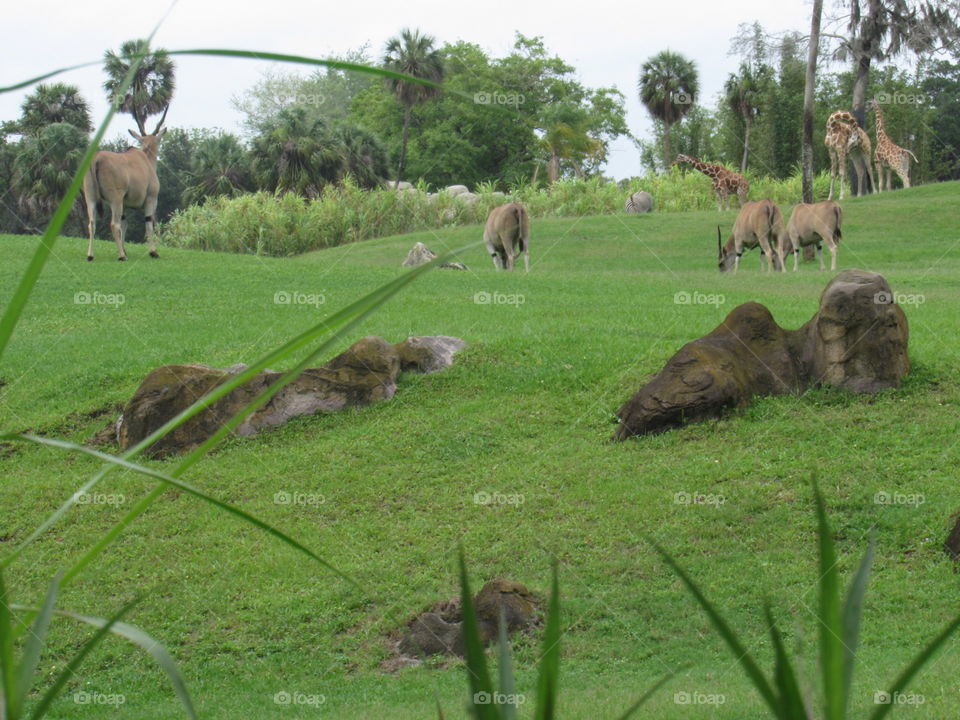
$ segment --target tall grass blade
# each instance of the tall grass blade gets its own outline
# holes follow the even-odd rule
[[[769,682],[748,651],[716,609],[707,599],[700,589],[672,557],[669,553],[654,541],[649,540],[654,549],[659,553],[666,563],[678,576],[694,596],[707,615],[714,627],[724,640],[747,674],[749,678],[775,716],[779,717],[780,713],[776,696]]]
[[[826,720],[843,720],[845,697],[843,630],[841,616],[839,581],[834,543],[822,495],[814,477],[812,482],[816,505],[819,542],[819,609],[820,663],[822,673]]]
[[[255,526],[311,558],[356,587],[361,587],[357,582],[331,565],[304,546],[284,533],[239,508],[211,496],[188,483],[167,474],[97,450],[65,441],[28,435],[8,435],[0,435],[0,440],[16,440],[33,442],[39,444],[79,452],[161,481],[167,485],[172,486],[196,497]]]
[[[560,641],[561,632],[558,576],[557,563],[555,558],[552,565],[552,581],[545,632],[544,633],[543,648],[538,679],[536,706],[534,717],[537,720],[553,720],[557,711],[557,699],[559,687]]]
[[[673,677],[675,673],[669,673],[660,679],[650,688],[622,715],[617,720],[627,720],[655,694],[657,690],[669,681]]]
[[[44,694],[31,715],[31,720],[38,720],[44,716],[52,703],[60,693],[64,685],[73,677],[85,658],[107,635],[115,623],[119,621],[138,601],[134,600],[127,604],[111,618],[86,642],[67,664],[57,677],[53,684]],[[191,713],[191,718],[196,717]]]
[[[512,655],[507,632],[507,624],[504,609],[501,605],[498,626],[498,671],[500,691],[506,700],[502,708],[502,720],[517,720],[516,692],[512,659]]]
[[[775,654],[774,682],[778,691],[780,711],[778,715],[782,720],[807,720],[808,714],[799,686],[796,675],[785,649],[781,635],[774,619],[769,605],[765,604],[764,609],[766,620],[770,630],[771,638]]]
[[[58,574],[53,580],[45,598],[44,604],[37,614],[34,623],[25,643],[17,680],[17,691],[16,704],[18,708],[23,708],[29,693],[34,683],[37,668],[39,664],[41,652],[53,614],[60,584],[61,574]]]
[[[960,616],[958,616],[929,644],[919,653],[905,670],[891,684],[888,691],[891,697],[904,690],[912,679],[946,641],[960,626]],[[880,704],[872,714],[870,720],[881,720],[897,705],[893,702],[886,704]]]
[[[844,652],[843,679],[844,715],[846,715],[851,694],[854,669],[865,596],[875,550],[875,538],[871,536],[867,550],[856,573],[851,581],[843,607],[843,648]]]
[[[480,636],[473,598],[470,590],[463,548],[461,547],[459,553],[462,625],[466,663],[471,694],[469,702],[470,713],[478,720],[499,720],[499,714],[496,707],[493,703],[494,691],[486,660],[484,648]]]
[[[14,640],[13,621],[10,611],[10,603],[2,571],[0,569],[0,720],[18,720],[20,710],[16,707],[17,697],[17,678],[14,654]]]

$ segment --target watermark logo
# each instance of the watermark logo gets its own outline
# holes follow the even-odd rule
[[[103,505],[118,506],[123,505],[126,501],[125,496],[121,494],[89,493],[85,492],[77,492],[73,497],[74,502],[79,505]]]
[[[874,296],[874,303],[880,305],[896,304],[901,305],[914,305],[918,306],[925,303],[925,296],[922,294],[912,294],[883,291],[879,291]]]
[[[523,94],[514,92],[504,92],[496,91],[492,92],[484,91],[474,93],[474,103],[484,105],[504,105],[517,107],[521,104],[525,103],[525,97]]]
[[[316,293],[308,293],[296,291],[278,291],[274,293],[274,304],[281,305],[307,305],[320,308],[319,307],[327,302],[324,292]]]
[[[524,294],[514,294],[495,292],[479,291],[473,295],[473,303],[480,305],[511,305],[518,307],[526,302]]]
[[[526,703],[526,698],[524,694],[507,694],[496,691],[492,693],[482,691],[473,694],[473,705],[511,705],[516,707]]]
[[[923,93],[881,92],[876,95],[876,100],[878,104],[885,105],[924,105],[929,103],[929,97]]]
[[[674,703],[680,705],[723,705],[726,701],[725,695],[721,694],[681,691],[674,694]]]
[[[718,307],[725,303],[725,295],[721,294],[711,294],[699,292],[678,291],[674,295],[674,304],[681,305],[711,305]]]
[[[324,104],[326,100],[325,96],[320,93],[307,93],[285,94],[280,93],[275,96],[276,104],[285,107],[291,105],[307,105],[318,106]]]
[[[878,690],[874,694],[874,703],[878,705],[921,705],[925,703],[925,697],[920,694],[895,692],[893,693]]]
[[[674,495],[674,504],[687,506],[691,505],[710,506],[718,508],[725,504],[726,501],[725,496],[718,494],[710,494],[695,492],[678,491]]]
[[[677,92],[671,92],[670,96],[672,101],[673,102],[680,105],[692,105],[695,101],[693,94],[679,91]]]
[[[878,505],[903,505],[917,507],[925,503],[925,496],[920,493],[906,493],[883,491],[879,491],[874,496],[874,502]]]
[[[120,706],[126,703],[126,699],[125,695],[116,693],[108,694],[97,692],[79,691],[73,694],[73,699],[76,704],[85,705],[105,705]]]
[[[318,506],[326,502],[325,496],[318,493],[307,493],[284,491],[279,491],[273,495],[274,504],[279,505]]]
[[[118,307],[124,304],[126,300],[124,295],[120,293],[104,293],[95,289],[94,291],[79,291],[74,294],[74,304],[81,305],[107,306]]]
[[[524,503],[524,495],[520,494],[508,494],[497,491],[487,492],[489,491],[480,491],[475,493],[473,499],[475,504],[484,506],[495,505],[512,505],[517,506]]]
[[[326,702],[326,697],[321,694],[308,694],[296,691],[291,692],[287,691],[279,691],[273,695],[273,700],[276,705],[301,705],[305,706],[318,707]]]

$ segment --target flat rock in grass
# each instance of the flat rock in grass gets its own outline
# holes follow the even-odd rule
[[[465,264],[458,262],[445,262],[440,265],[438,269],[451,269],[465,271],[469,269]]]
[[[819,311],[803,327],[793,331],[781,329],[765,306],[751,302],[734,308],[720,325],[709,334],[684,346],[650,382],[645,385],[616,412],[620,422],[614,439],[659,432],[722,415],[732,409],[746,406],[755,395],[798,393],[816,385],[831,385],[859,393],[871,393],[898,386],[909,370],[907,320],[901,308],[892,302],[892,291],[883,276],[862,270],[845,270],[832,279],[821,294]]]
[[[233,432],[241,436],[252,435],[266,428],[281,425],[298,416],[364,406],[390,399],[395,394],[397,377],[404,371],[431,373],[447,367],[453,362],[453,355],[466,345],[462,340],[446,336],[411,338],[395,345],[371,335],[362,339],[321,367],[308,369],[242,422]],[[225,370],[197,364],[163,366],[149,373],[124,408],[117,431],[120,448],[125,450],[141,441],[209,392],[245,369],[241,364]],[[266,370],[258,374],[151,445],[146,452],[154,456],[170,455],[192,449],[213,435],[231,417],[248,404],[253,398],[280,378],[282,373]]]
[[[409,267],[423,265],[435,259],[437,255],[421,242],[417,242],[411,249],[402,263],[402,266]]]
[[[508,633],[527,630],[537,624],[537,601],[524,585],[498,577],[485,584],[474,598],[474,602],[481,642],[485,646],[496,640],[501,609],[504,615]],[[409,622],[397,647],[400,657],[414,658],[439,654],[464,657],[464,644],[462,630],[462,611],[459,600],[436,603],[430,610],[419,615]]]

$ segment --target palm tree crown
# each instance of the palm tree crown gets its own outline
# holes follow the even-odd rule
[[[146,134],[145,124],[148,117],[162,113],[169,105],[175,91],[175,66],[166,51],[161,49],[151,52],[147,41],[143,40],[126,41],[122,46],[119,54],[107,50],[105,57],[105,71],[109,77],[104,84],[110,103],[118,103],[120,111],[130,114],[136,122],[141,134]],[[131,84],[122,99],[118,97],[118,90],[136,57],[144,55]]]
[[[698,74],[694,63],[682,55],[668,50],[661,52],[647,60],[642,66],[638,86],[640,99],[652,117],[664,123],[664,165],[669,166],[671,160],[670,141],[670,130],[672,125],[680,120],[693,108],[699,89]]]

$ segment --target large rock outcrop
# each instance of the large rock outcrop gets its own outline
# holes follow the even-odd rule
[[[293,417],[321,412],[333,412],[348,407],[360,407],[392,398],[396,391],[396,381],[401,372],[433,373],[450,366],[455,353],[466,346],[461,339],[445,336],[413,337],[395,345],[373,336],[362,339],[321,367],[308,369],[242,422],[233,432],[243,437],[285,423]],[[138,443],[213,389],[245,369],[242,364],[225,370],[196,364],[162,366],[149,373],[124,408],[117,430],[118,445],[124,450]],[[257,395],[280,378],[283,374],[266,369],[151,445],[145,453],[159,457],[189,450],[208,438]]]
[[[802,328],[792,331],[781,328],[764,306],[752,302],[735,307],[721,324],[709,334],[684,346],[650,383],[646,384],[616,412],[620,422],[614,438],[655,433],[710,418],[722,416],[726,411],[747,405],[753,396],[796,393],[817,385],[832,385],[860,393],[871,393],[897,386],[909,370],[907,320],[901,308],[892,302],[893,293],[883,276],[862,270],[845,270],[831,280],[821,295],[819,311]]]

